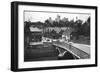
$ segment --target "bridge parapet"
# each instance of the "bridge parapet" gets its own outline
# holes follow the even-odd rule
[[[60,52],[64,53],[62,52],[66,51],[68,51],[69,52],[75,56],[80,59],[89,59],[90,58],[90,54],[87,53],[81,50],[80,49],[73,46],[69,43],[59,42],[53,42],[53,45],[57,47],[60,47]],[[63,51],[62,50],[63,48]]]

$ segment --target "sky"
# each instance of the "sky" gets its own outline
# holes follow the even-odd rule
[[[64,13],[62,13],[56,12],[58,13],[50,12],[38,12],[34,11],[36,12],[32,11],[25,11],[24,14],[24,20],[26,21],[30,20],[32,22],[37,22],[38,21],[43,22],[50,17],[53,19],[51,20],[56,20],[54,19],[58,16],[56,15],[60,15],[61,19],[65,17],[69,19],[67,20],[72,20],[73,18],[75,22],[76,21],[76,17],[79,19],[83,20],[84,23],[90,15],[89,14],[85,14],[73,13],[66,13],[68,12]]]

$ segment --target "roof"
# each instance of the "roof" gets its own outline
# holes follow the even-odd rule
[[[70,35],[71,31],[71,29],[70,28],[66,29],[63,33],[63,35]]]
[[[32,27],[31,25],[30,30],[32,32],[43,32],[41,31],[43,30],[36,27]]]

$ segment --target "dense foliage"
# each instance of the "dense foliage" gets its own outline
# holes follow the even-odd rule
[[[44,23],[42,22],[35,22],[25,21],[24,23],[25,25],[24,29],[26,30],[24,31],[26,35],[27,34],[30,32],[29,29],[30,26],[36,27],[40,29],[43,29],[49,27],[53,27],[51,28],[56,27],[60,27],[58,28],[65,27],[69,27],[73,29],[73,30],[71,34],[72,35],[77,38],[80,36],[78,35],[90,36],[90,16],[84,23],[82,20],[78,19],[77,21],[72,20],[68,21],[70,20],[63,21],[63,20],[58,21],[60,22],[52,21],[52,24],[47,18],[47,21],[46,19]],[[57,38],[57,36],[61,36],[64,31],[62,30],[58,33],[54,30],[50,31],[48,31],[44,33],[44,36],[47,36],[52,37],[50,36],[51,34],[53,38]]]

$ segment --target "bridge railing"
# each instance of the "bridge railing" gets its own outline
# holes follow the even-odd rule
[[[54,42],[53,45],[57,46],[55,47],[60,47],[62,50],[62,48],[66,51],[68,51],[74,55],[81,59],[89,59],[90,57],[91,56],[87,53],[83,51],[78,48],[75,47],[69,43],[59,42]]]

